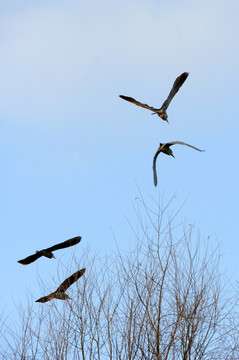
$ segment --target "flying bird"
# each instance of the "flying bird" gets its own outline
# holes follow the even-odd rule
[[[166,111],[170,103],[175,95],[183,84],[187,78],[189,74],[188,72],[185,72],[178,76],[174,82],[173,86],[167,98],[159,109],[150,106],[146,104],[144,104],[134,99],[134,98],[122,95],[118,95],[125,100],[135,104],[136,105],[147,109],[153,112],[152,114],[157,114],[161,119],[167,121],[168,123],[168,118],[167,113]]]
[[[170,147],[171,146],[176,144],[185,145],[194,149],[201,152],[205,151],[186,143],[179,141],[171,141],[173,142],[164,143],[160,143],[160,145],[155,154],[153,160],[153,171],[154,181],[154,185],[157,186],[157,177],[156,166],[156,162],[158,155],[162,152],[168,155],[170,155],[174,157],[173,153]]]
[[[36,253],[27,257],[24,259],[18,261],[18,263],[22,264],[23,265],[27,265],[33,262],[42,256],[44,256],[48,258],[55,258],[54,254],[52,253],[53,251],[65,248],[76,245],[77,244],[81,241],[81,237],[79,236],[72,238],[48,248],[40,251],[36,251]]]
[[[84,274],[86,269],[84,268],[76,272],[69,277],[58,287],[56,291],[52,293],[37,300],[35,301],[38,302],[44,303],[53,299],[54,298],[62,300],[70,299],[70,297],[66,294],[65,293],[66,290]]]

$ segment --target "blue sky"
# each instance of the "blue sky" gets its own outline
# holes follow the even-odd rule
[[[1,308],[13,314],[18,303],[27,304],[26,291],[30,291],[36,299],[43,295],[38,286],[37,277],[50,279],[57,275],[57,261],[42,259],[28,267],[19,266],[18,260],[34,252],[77,235],[82,235],[82,241],[74,251],[79,258],[84,248],[99,252],[100,256],[115,250],[115,238],[120,248],[128,249],[134,238],[128,223],[137,224],[134,209],[139,188],[146,201],[163,197],[166,201],[176,194],[172,208],[177,210],[186,199],[178,219],[196,225],[202,237],[216,246],[219,241],[222,255],[222,271],[227,271],[227,276],[238,280],[238,185],[239,181],[238,158],[238,66],[239,54],[238,31],[238,1],[215,0],[209,1],[98,1],[0,1],[0,157],[1,168],[0,207],[1,255],[1,285],[4,290],[0,298]],[[159,108],[167,95],[176,77],[184,71],[191,73],[168,109],[169,125],[145,110],[119,99],[118,94],[127,95]],[[157,164],[159,187],[153,185],[152,160],[159,143],[173,140],[184,141],[207,151],[203,154],[179,145],[173,148],[175,159],[160,154]],[[63,264],[70,261],[73,249],[54,253]]]

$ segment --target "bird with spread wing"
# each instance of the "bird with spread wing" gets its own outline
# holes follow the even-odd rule
[[[196,150],[201,152],[205,151],[184,142],[180,141],[171,141],[173,142],[164,143],[160,143],[160,145],[155,154],[153,160],[153,171],[154,181],[154,185],[157,186],[157,177],[156,166],[156,162],[158,155],[162,152],[166,154],[174,157],[173,153],[170,147],[171,146],[177,144],[184,145],[192,148]]]
[[[159,109],[150,106],[146,104],[144,104],[134,99],[134,98],[122,95],[119,95],[119,97],[136,105],[147,109],[153,112],[153,114],[157,114],[161,119],[168,122],[168,118],[167,113],[166,111],[169,105],[173,98],[179,90],[187,78],[189,74],[188,72],[185,72],[178,76],[174,82],[173,86],[167,98]]]
[[[86,270],[85,268],[82,269],[76,272],[69,277],[58,287],[56,291],[52,293],[37,300],[35,301],[38,302],[44,303],[53,299],[54,298],[62,300],[70,299],[70,298],[65,292],[68,288],[82,276],[83,276]]]
[[[81,241],[81,237],[79,236],[72,238],[48,248],[44,249],[43,249],[40,251],[36,251],[36,253],[27,257],[24,259],[18,261],[19,263],[23,265],[27,265],[33,262],[42,256],[44,256],[48,258],[55,258],[53,253],[52,252],[56,250],[62,249],[73,246],[77,244]]]

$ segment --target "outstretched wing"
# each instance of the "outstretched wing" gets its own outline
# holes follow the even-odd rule
[[[173,98],[183,84],[187,78],[189,74],[188,72],[185,72],[178,76],[174,82],[173,86],[167,98],[164,102],[162,106],[161,107],[162,110],[166,110],[168,107]]]
[[[84,274],[86,269],[84,268],[78,271],[73,274],[68,278],[57,288],[56,292],[63,292],[63,293],[75,282]]]
[[[180,141],[171,141],[173,142],[168,142],[167,145],[169,146],[173,145],[178,144],[184,145],[192,148],[196,150],[202,152],[206,150],[202,150],[196,147],[184,142]]]
[[[46,249],[43,250],[50,252],[61,249],[73,246],[77,244],[81,241],[81,237],[79,236],[72,238],[65,241],[61,243],[55,245]]]
[[[153,171],[154,185],[157,186],[157,178],[156,165],[156,161],[158,156],[161,151],[162,147],[162,145],[160,145],[154,156],[153,161]]]
[[[41,252],[42,251],[37,252],[36,254],[29,256],[24,259],[18,261],[18,263],[22,264],[23,265],[27,265],[33,262],[43,255]]]
[[[131,97],[128,97],[123,95],[119,95],[119,97],[125,100],[135,104],[136,105],[147,109],[153,111],[151,112],[156,112],[160,109],[157,109],[146,104],[144,104],[138,101]]]
[[[34,302],[39,302],[44,303],[53,299],[54,297],[54,293],[52,293],[39,299]]]
[[[156,166],[156,162],[153,167],[153,172],[154,184],[156,188],[157,185],[157,177]]]

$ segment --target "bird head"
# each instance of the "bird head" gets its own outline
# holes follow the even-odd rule
[[[162,112],[159,112],[158,115],[161,119],[167,122],[168,122],[168,118],[166,110],[162,110]]]
[[[151,115],[157,114],[161,119],[168,122],[169,124],[168,120],[168,117],[166,111],[166,110],[161,109],[156,112],[151,113]]]
[[[175,156],[174,156],[172,151],[171,148],[168,148],[168,150],[167,154],[175,158]]]

